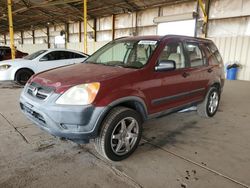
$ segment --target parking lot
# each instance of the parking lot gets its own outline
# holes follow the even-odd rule
[[[24,117],[19,108],[19,96],[22,88],[10,83],[0,84],[0,98],[1,102],[0,109],[0,187],[86,187],[90,188],[105,187],[183,187],[219,187],[249,187],[250,183],[249,175],[250,167],[250,128],[249,124],[250,118],[249,106],[250,102],[250,85],[243,81],[226,81],[219,110],[215,117],[210,119],[203,119],[194,112],[178,113],[149,121],[144,124],[143,138],[138,149],[131,157],[121,162],[109,162],[102,158],[95,152],[93,144],[80,145],[53,137],[39,129]]]

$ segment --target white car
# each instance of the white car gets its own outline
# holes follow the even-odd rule
[[[50,49],[46,50],[41,50],[20,59],[9,60],[1,61],[0,64],[0,81],[6,81],[10,80],[15,81],[20,84],[24,85],[33,74],[37,73],[54,68],[83,62],[83,61],[89,56],[85,54],[80,52],[70,50],[62,49]]]

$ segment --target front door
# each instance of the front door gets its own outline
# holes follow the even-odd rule
[[[192,91],[191,84],[192,80],[190,76],[189,68],[187,66],[187,61],[185,56],[183,44],[179,39],[168,41],[170,40],[165,40],[165,47],[163,48],[159,58],[157,64],[162,61],[171,60],[175,61],[176,65],[176,70],[160,71],[155,71],[152,75],[152,80],[157,81],[154,83],[160,83],[152,89],[150,93],[151,101],[151,109],[150,113],[152,114],[168,110],[173,110],[183,106],[190,102],[190,94]]]

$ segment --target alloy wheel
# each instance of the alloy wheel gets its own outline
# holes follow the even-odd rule
[[[111,147],[114,153],[119,156],[127,154],[134,146],[137,140],[139,132],[139,126],[137,120],[132,117],[127,117],[118,122],[113,131],[111,135]]]
[[[213,114],[217,109],[219,102],[219,96],[217,92],[215,91],[213,92],[212,92],[209,98],[208,109],[209,113]]]

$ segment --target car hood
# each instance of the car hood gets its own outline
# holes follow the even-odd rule
[[[81,64],[72,65],[54,69],[37,74],[32,78],[31,82],[39,83],[41,85],[45,86],[54,87],[55,88],[55,92],[60,93],[62,93],[69,88],[73,86],[86,83],[97,82],[102,82],[109,79],[113,79],[115,78],[134,71],[139,70],[137,69],[133,69],[118,67],[114,67],[110,66],[100,65],[84,63],[79,63]]]

